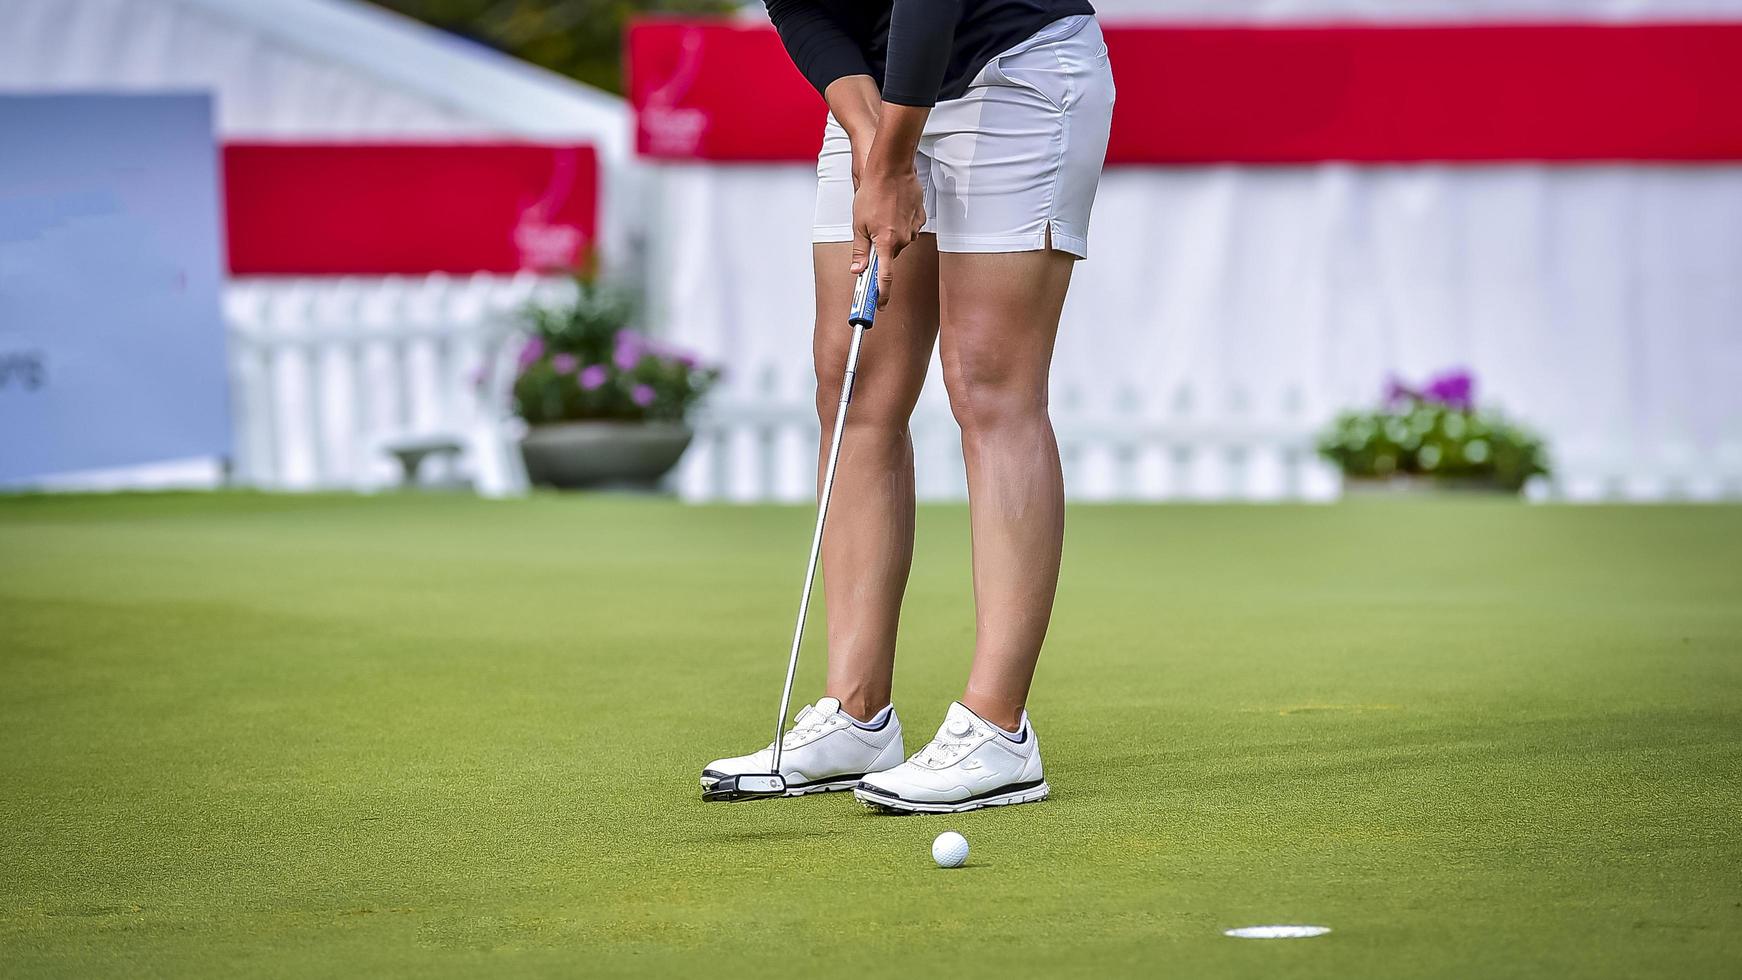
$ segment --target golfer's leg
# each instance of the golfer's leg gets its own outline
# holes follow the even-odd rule
[[[963,703],[985,719],[1011,730],[1018,729],[1055,596],[1063,537],[1063,481],[1058,449],[1048,413],[1048,374],[1060,316],[1073,265],[1070,255],[1052,250],[993,254],[944,253],[940,258],[941,358],[953,410],[961,429],[970,498],[976,626],[975,653]]]
[[[823,549],[829,656],[827,694],[839,698],[846,713],[865,721],[889,703],[899,611],[912,559],[915,495],[909,419],[922,387],[938,330],[937,259],[935,235],[921,235],[897,260],[896,275],[900,286],[865,338],[838,466]],[[845,323],[856,281],[848,270],[852,243],[826,243],[813,246],[817,303],[814,350],[817,379],[817,408],[824,438],[819,461],[819,484],[837,408],[851,328]]]

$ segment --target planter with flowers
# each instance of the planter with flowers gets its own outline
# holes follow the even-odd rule
[[[520,353],[513,390],[515,411],[530,427],[520,446],[529,479],[536,484],[567,488],[596,487],[651,489],[674,467],[694,435],[685,421],[688,413],[719,376],[717,370],[700,364],[693,355],[664,345],[630,328],[635,307],[627,292],[591,278],[581,278],[573,304],[528,310],[530,335]]]
[[[1517,494],[1531,477],[1549,473],[1545,446],[1539,437],[1493,411],[1475,407],[1473,375],[1462,370],[1444,373],[1417,389],[1393,379],[1388,385],[1384,404],[1377,410],[1344,412],[1319,439],[1319,454],[1341,467],[1348,491],[1468,490]]]

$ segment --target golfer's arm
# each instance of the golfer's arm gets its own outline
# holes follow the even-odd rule
[[[886,70],[876,136],[867,163],[869,174],[884,176],[911,173],[923,127],[938,96],[948,64],[956,28],[962,12],[962,0],[895,0],[891,16]]]
[[[826,97],[834,82],[852,76],[864,76],[865,82],[875,89],[870,68],[861,49],[834,20],[812,0],[764,0],[769,16],[794,64],[818,92]]]
[[[869,140],[878,125],[881,97],[874,80],[869,74],[843,76],[831,82],[823,93],[831,113],[858,147],[862,138]]]
[[[896,105],[928,109],[935,104],[947,70],[957,27],[963,8],[962,0],[894,0],[887,43],[887,61],[882,96],[884,102]]]
[[[930,112],[930,107],[913,107],[884,102],[881,109],[876,131],[867,162],[867,175],[874,177],[903,176],[914,172],[916,154],[923,129]]]

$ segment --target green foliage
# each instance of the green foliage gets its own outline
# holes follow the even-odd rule
[[[740,5],[732,0],[372,0],[372,2],[608,91],[621,93],[625,88],[621,63],[623,29],[630,17],[647,13],[719,13],[732,11]]]
[[[719,377],[719,370],[701,365],[695,355],[663,344],[629,328],[635,313],[634,300],[626,290],[587,276],[577,278],[577,296],[570,305],[527,310],[531,334],[520,354],[513,394],[516,413],[532,425],[581,420],[680,421]]]
[[[1319,439],[1318,453],[1339,465],[1346,477],[1385,478],[1398,473],[1427,476],[1449,481],[1490,484],[1515,492],[1531,477],[1549,473],[1543,440],[1497,414],[1466,407],[1441,404],[1423,398],[1413,398],[1380,410],[1344,412]]]

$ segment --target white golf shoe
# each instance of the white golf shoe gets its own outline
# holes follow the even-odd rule
[[[1008,733],[984,720],[958,702],[952,704],[935,739],[900,766],[866,776],[855,788],[855,798],[876,810],[899,813],[956,813],[987,807],[1033,802],[1045,799],[1050,789],[1043,776],[1037,737],[1025,711],[1018,733]]]
[[[841,710],[838,699],[828,697],[800,709],[794,724],[782,739],[781,775],[786,779],[786,796],[853,789],[864,776],[899,764],[905,754],[901,726],[891,705],[868,723],[859,722]],[[771,772],[773,744],[766,748],[748,755],[715,760],[704,768],[699,779],[705,793],[724,777],[748,774],[765,774]]]

